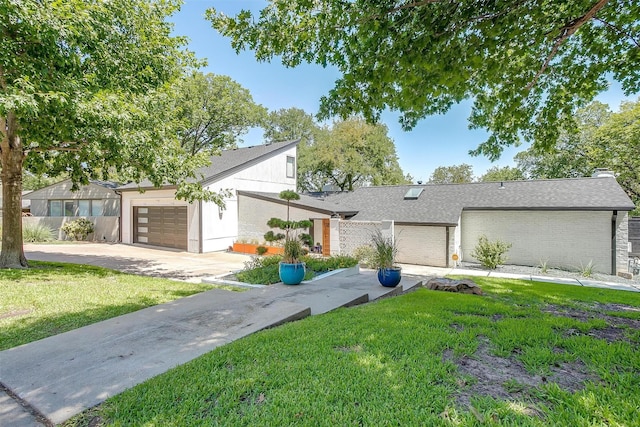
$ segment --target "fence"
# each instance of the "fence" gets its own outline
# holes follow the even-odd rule
[[[94,241],[115,242],[119,241],[119,217],[115,216],[102,216],[98,217],[85,217],[94,223],[95,231],[88,236],[87,240]],[[64,240],[66,237],[65,233],[60,229],[64,223],[72,221],[81,217],[23,217],[23,227],[41,225],[48,227],[54,231],[54,236],[59,240]]]

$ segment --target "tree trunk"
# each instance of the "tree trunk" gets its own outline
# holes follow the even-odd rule
[[[2,169],[1,175],[2,179],[2,243],[0,257],[0,268],[24,268],[28,267],[23,248],[22,221],[22,170],[24,155],[20,138],[17,134],[17,122],[14,112],[9,112],[6,118],[0,118],[0,130],[4,130],[0,144],[0,153]]]

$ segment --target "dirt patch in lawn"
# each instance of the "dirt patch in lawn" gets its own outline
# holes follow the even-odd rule
[[[532,374],[526,370],[523,364],[514,357],[505,358],[491,354],[490,347],[486,338],[479,346],[474,355],[457,358],[448,349],[443,356],[444,360],[451,361],[457,365],[461,376],[459,383],[461,390],[456,397],[456,402],[458,406],[466,408],[471,406],[471,397],[476,396],[483,396],[512,401],[517,400],[522,402],[532,400],[528,391],[547,383],[555,383],[565,390],[574,392],[583,388],[586,381],[592,381],[598,379],[588,373],[586,366],[582,362],[563,363],[552,367],[549,375],[540,375]],[[525,410],[532,416],[540,414],[533,403]]]
[[[587,307],[583,310],[578,308],[549,305],[542,311],[557,316],[572,318],[583,322],[595,319],[600,319],[606,322],[607,326],[603,328],[594,328],[586,332],[571,328],[564,333],[569,336],[584,335],[590,336],[610,342],[623,341],[638,345],[630,339],[629,331],[635,331],[640,330],[640,309],[637,307],[628,306],[620,304],[594,304]],[[622,315],[638,314],[638,319],[616,316],[616,312]]]
[[[517,401],[526,405],[525,412],[532,416],[542,416],[536,406],[536,400],[530,391],[548,383],[554,383],[566,391],[575,392],[584,388],[587,382],[596,382],[600,379],[589,371],[582,361],[560,363],[550,367],[548,375],[539,375],[528,372],[522,363],[513,355],[509,357],[502,357],[492,354],[489,339],[481,337],[477,351],[471,356],[456,357],[450,349],[444,352],[443,359],[457,365],[460,375],[459,384],[460,390],[456,395],[456,402],[459,407],[472,408],[471,400],[472,396],[484,396],[507,401]],[[625,342],[635,345],[639,345],[637,338],[633,338],[630,332],[640,330],[640,308],[618,304],[591,304],[582,308],[548,305],[541,311],[554,316],[567,317],[584,322],[596,319],[605,320],[606,327],[593,328],[585,332],[572,328],[565,331],[565,335],[584,335],[612,342]],[[454,322],[451,326],[458,331],[464,328]]]

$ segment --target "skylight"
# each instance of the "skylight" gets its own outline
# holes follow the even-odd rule
[[[414,187],[409,189],[406,193],[404,197],[405,200],[414,200],[418,198],[421,193],[422,193],[423,189],[422,187]]]

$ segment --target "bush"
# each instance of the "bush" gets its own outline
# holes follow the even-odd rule
[[[49,242],[54,240],[55,238],[53,230],[46,226],[41,224],[35,225],[25,225],[23,232],[23,241],[32,243],[37,242]]]
[[[375,254],[375,250],[371,246],[365,245],[359,247],[354,250],[353,255],[358,261],[361,264],[365,266],[370,268],[373,266]]]
[[[281,256],[258,257],[253,257],[244,264],[244,269],[236,274],[236,278],[242,282],[254,284],[271,284],[280,282],[278,265],[282,258]],[[311,279],[314,275],[335,269],[352,267],[358,264],[358,260],[352,257],[346,256],[334,256],[327,258],[314,258],[306,256],[300,260],[306,263],[307,272],[305,276],[305,280]]]
[[[86,240],[88,235],[94,232],[95,228],[93,223],[89,220],[84,218],[80,218],[62,225],[61,229],[66,235],[72,239],[77,241],[82,240]]]
[[[256,253],[259,255],[263,255],[269,250],[266,247],[261,245],[256,248]]]
[[[485,235],[481,235],[476,246],[471,253],[471,255],[478,260],[481,264],[483,266],[490,269],[494,269],[499,265],[506,263],[507,258],[506,254],[512,245],[509,243],[498,240],[491,242]]]

